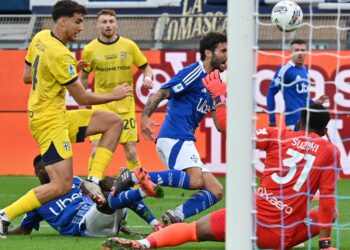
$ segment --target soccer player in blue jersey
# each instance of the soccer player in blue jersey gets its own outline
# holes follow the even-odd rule
[[[79,177],[75,176],[73,180],[73,184],[70,191],[57,199],[53,200],[30,212],[28,212],[18,227],[9,231],[9,234],[30,234],[33,229],[39,230],[41,221],[45,221],[54,229],[62,235],[67,236],[104,237],[117,235],[121,227],[121,222],[126,216],[126,208],[130,208],[152,226],[152,221],[157,221],[140,199],[149,196],[156,196],[149,192],[157,185],[150,182],[145,174],[139,189],[131,189],[127,186],[122,186],[118,185],[118,194],[111,194],[111,190],[114,184],[123,183],[121,175],[116,180],[112,177],[106,177],[100,181],[101,188],[108,200],[108,204],[97,205],[86,195],[81,194],[79,187],[82,181]],[[34,158],[35,173],[42,184],[50,183],[50,179],[40,155]]]
[[[202,162],[195,145],[196,140],[194,134],[196,129],[206,114],[212,111],[214,120],[216,123],[215,106],[210,95],[202,83],[202,79],[209,73],[216,69],[223,71],[227,58],[227,40],[226,35],[215,32],[210,32],[201,39],[200,44],[200,61],[192,64],[179,71],[170,81],[162,86],[160,90],[150,96],[145,106],[142,116],[141,126],[143,135],[147,140],[156,141],[157,154],[169,169],[168,171],[154,172],[149,173],[152,181],[163,186],[167,186],[188,189],[200,190],[179,206],[174,209],[168,211],[162,215],[162,220],[165,225],[180,222],[189,217],[199,213],[213,205],[221,199],[223,195],[223,188],[219,181],[207,170]],[[168,98],[168,105],[165,119],[156,140],[153,135],[153,130],[152,126],[157,125],[150,117],[157,107],[160,102]],[[136,177],[139,173],[135,171]]]
[[[301,110],[314,102],[309,96],[310,80],[308,70],[304,65],[304,62],[307,50],[307,46],[305,41],[300,39],[294,39],[291,43],[291,52],[292,56],[290,61],[277,69],[269,88],[267,95],[267,108],[269,112],[269,127],[276,127],[275,104],[275,95],[281,90],[285,104],[285,125],[292,130],[297,130],[297,124],[300,119]],[[322,103],[329,98],[326,96],[322,96],[315,102]]]

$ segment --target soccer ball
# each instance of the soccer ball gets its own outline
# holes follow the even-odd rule
[[[276,26],[280,31],[289,32],[296,30],[298,27],[302,22],[303,18],[303,14],[302,10],[298,4],[292,1],[288,0],[284,0],[280,2],[279,2],[273,7],[271,15],[271,19],[272,23],[276,25]]]

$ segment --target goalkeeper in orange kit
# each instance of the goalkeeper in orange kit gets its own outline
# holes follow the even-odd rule
[[[265,171],[261,179],[261,184],[256,191],[257,215],[256,221],[257,225],[257,246],[260,248],[289,249],[319,234],[319,250],[335,250],[331,245],[331,225],[336,218],[335,198],[336,170],[339,160],[339,150],[330,142],[322,138],[326,131],[326,127],[330,119],[328,111],[320,104],[312,104],[309,111],[303,110],[299,125],[300,131],[296,132],[285,129],[281,131],[275,128],[264,128],[256,131],[257,140],[256,147],[267,152],[267,158],[265,162]],[[102,249],[111,249],[115,247],[123,247],[123,249],[144,249],[177,246],[188,242],[207,241],[225,241],[226,208],[222,208],[192,223],[179,223],[171,225],[158,232],[150,234],[147,238],[140,240],[130,240],[119,238],[110,238],[104,242]],[[217,113],[219,117],[221,131],[226,133],[226,85],[221,82],[218,72],[214,72],[203,79],[203,83],[211,94],[216,104]],[[319,207],[308,210],[310,199],[319,187],[321,194]],[[288,172],[283,176],[279,175],[283,171]],[[298,168],[290,166],[291,161]],[[282,154],[277,153],[282,148]],[[282,166],[277,162],[284,162]]]

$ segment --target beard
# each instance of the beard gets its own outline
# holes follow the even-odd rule
[[[212,57],[210,64],[213,69],[213,70],[217,69],[221,72],[222,72],[226,69],[222,66],[226,63],[225,62],[221,62],[216,58],[218,57]]]

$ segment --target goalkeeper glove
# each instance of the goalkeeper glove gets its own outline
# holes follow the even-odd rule
[[[210,94],[214,102],[215,106],[221,105],[222,104],[226,104],[226,91],[227,87],[226,84],[221,81],[220,74],[219,70],[215,70],[209,74],[204,78],[202,80],[203,84]]]
[[[338,250],[335,248],[331,247],[331,239],[330,237],[328,238],[320,238],[319,241],[319,249],[322,250]]]

